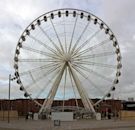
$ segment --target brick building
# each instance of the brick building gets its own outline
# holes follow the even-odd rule
[[[0,102],[0,110],[9,110],[7,109],[11,108],[11,110],[17,110],[19,115],[20,116],[24,116],[27,112],[31,111],[36,112],[38,112],[40,108],[38,107],[40,106],[35,105],[35,104],[32,100],[26,99],[18,99],[10,100],[10,103],[9,100],[7,100],[1,99]],[[111,109],[112,113],[113,112],[117,111],[118,112],[122,109],[122,105],[120,100],[115,100],[109,99],[111,100],[105,100],[100,103],[99,106],[95,107],[96,111],[101,112],[103,112],[107,110],[107,109]],[[75,99],[68,99],[70,100],[66,100],[64,104],[66,105],[64,106],[75,106],[76,104],[76,103]],[[62,106],[63,102],[62,100],[55,100],[52,105],[52,107],[57,106]],[[77,99],[77,100],[79,107],[83,107],[82,101],[79,99]],[[38,102],[43,103],[44,99],[38,99],[37,98]],[[94,102],[98,100],[96,99],[91,100]],[[9,105],[10,104],[12,105]]]

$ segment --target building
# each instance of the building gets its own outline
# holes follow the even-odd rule
[[[38,112],[40,108],[31,100],[29,99],[19,99],[9,100],[11,101],[2,99],[0,101],[0,110],[9,110],[7,109],[11,108],[11,110],[17,110],[19,115],[19,116],[23,116],[27,114],[26,113],[31,111],[34,112]],[[109,108],[113,113],[118,112],[122,109],[122,105],[120,100],[115,100],[111,99],[109,100],[103,100],[99,105],[95,107],[96,111],[100,112],[106,112]],[[75,106],[76,104],[76,100],[74,99],[68,99],[70,100],[65,100],[64,102],[65,106]],[[61,106],[63,105],[63,100],[54,100],[54,103],[53,101],[52,107]],[[79,107],[83,107],[83,105],[81,99],[77,99],[78,105]],[[37,98],[38,102],[43,103],[44,99],[38,99]],[[91,101],[95,102],[99,99],[94,99]]]

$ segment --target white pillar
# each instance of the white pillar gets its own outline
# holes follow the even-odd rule
[[[72,76],[77,88],[82,100],[83,104],[85,108],[86,109],[91,111],[95,114],[96,114],[95,110],[91,103],[87,93],[83,88],[83,87],[80,81],[73,68],[70,62],[68,62],[69,66],[69,70],[70,70]]]
[[[46,98],[42,106],[39,111],[39,115],[44,109],[50,109],[54,99],[56,93],[59,85],[64,72],[66,65],[67,64],[64,64],[61,70],[57,76],[52,86],[52,88],[49,93],[47,97],[47,100]]]

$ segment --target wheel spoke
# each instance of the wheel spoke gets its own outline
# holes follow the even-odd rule
[[[57,66],[61,64],[57,63],[53,63],[55,64],[49,63],[51,64],[48,64],[35,68],[22,72],[20,72],[20,76],[21,76],[31,73],[29,72],[34,72],[38,71],[52,67],[52,68]]]
[[[63,75],[66,65],[65,62],[61,68],[60,72],[58,73],[56,78],[53,84],[51,89],[48,94],[46,99],[43,104],[39,112],[39,115],[43,110],[50,109],[52,104],[57,90]]]
[[[18,59],[19,62],[49,62],[53,63],[58,62],[62,62],[60,60],[48,59]]]
[[[83,60],[81,61],[76,61],[72,62],[80,65],[82,64],[85,65],[92,65],[90,66],[94,65],[93,66],[101,67],[105,67],[109,68],[116,69],[117,65],[113,65],[100,63],[94,62]]]
[[[50,18],[51,23],[56,35],[60,45],[62,52],[64,52],[64,50],[61,42],[59,36],[53,23],[51,19]]]
[[[50,57],[56,59],[61,59],[59,57],[55,57],[57,56],[46,52],[34,49],[23,45],[23,49],[36,53]]]
[[[73,92],[75,97],[75,101],[76,103],[77,109],[79,109],[78,104],[77,97],[75,92],[75,88],[73,84],[73,80],[71,76],[71,72],[69,70],[68,73],[69,71],[69,76],[71,83],[72,89],[73,87]]]
[[[65,51],[67,54],[67,41],[66,30],[65,21],[65,17],[63,15],[63,20],[64,30],[64,34],[65,46]]]
[[[78,61],[80,60],[87,59],[100,57],[104,57],[108,56],[115,55],[115,52],[102,52],[104,53],[100,53],[88,55],[75,56],[71,58],[75,61],[79,60]]]
[[[78,14],[75,20],[73,29],[71,38],[69,46],[68,53],[70,53],[70,51],[73,39],[76,26],[78,17]]]
[[[55,48],[59,53],[62,57],[62,53],[58,46],[56,44],[49,36],[43,29],[40,25],[39,27],[40,29],[43,33],[49,40]]]
[[[88,94],[83,87],[83,85],[79,78],[78,77],[75,71],[74,70],[73,66],[69,63],[69,68],[75,83],[77,88],[82,100],[84,106],[87,111],[90,111],[95,114],[95,111],[92,105],[93,104],[92,100],[89,99],[89,95]]]
[[[37,95],[36,98],[36,99],[45,91],[48,86],[56,76],[57,74],[57,72],[58,74],[60,70],[56,70],[56,71],[51,78],[52,79],[47,80],[49,81],[47,82],[46,83],[44,86]]]
[[[90,73],[91,75],[91,73],[109,82],[113,82],[114,81],[109,78],[101,74],[100,74],[97,72],[91,69],[81,65],[75,64],[73,65],[76,66],[76,67],[81,69],[85,71]]]
[[[67,68],[66,66],[65,71],[64,84],[63,88],[64,86],[63,97],[63,110],[64,112],[65,99],[65,91],[67,80]]]
[[[73,56],[77,53],[89,43],[101,30],[97,30],[94,34],[83,43],[81,44],[83,45],[81,45],[74,51]]]
[[[54,54],[58,56],[59,57],[60,57],[62,56],[57,53],[59,52],[57,52],[53,49],[41,41],[35,38],[34,36],[30,35],[29,37],[31,38],[39,44],[43,46],[49,50]]]
[[[107,39],[99,43],[88,48],[84,50],[77,53],[76,53],[75,57],[77,57],[89,52],[90,51],[91,51],[109,42],[111,40]]]
[[[35,80],[36,81],[31,83],[24,88],[28,89],[31,88],[34,84],[38,82],[42,79],[49,75],[58,69],[59,70],[61,66],[58,66],[54,67],[50,69],[42,75],[35,79]]]
[[[77,46],[84,34],[88,27],[90,22],[89,21],[83,30],[81,34],[75,43],[71,51],[72,56],[73,54],[73,53]]]
[[[84,79],[88,80],[91,85],[99,91],[100,91],[100,93],[104,94],[104,92],[100,89],[101,88],[97,86],[90,78],[79,69],[74,66],[73,67]]]

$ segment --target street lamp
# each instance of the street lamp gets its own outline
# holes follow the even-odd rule
[[[13,77],[12,79],[11,74],[9,74],[9,86],[8,97],[9,101],[8,112],[8,123],[10,123],[10,111],[11,107],[10,94],[11,85],[11,81],[15,80],[16,78],[17,77]]]

